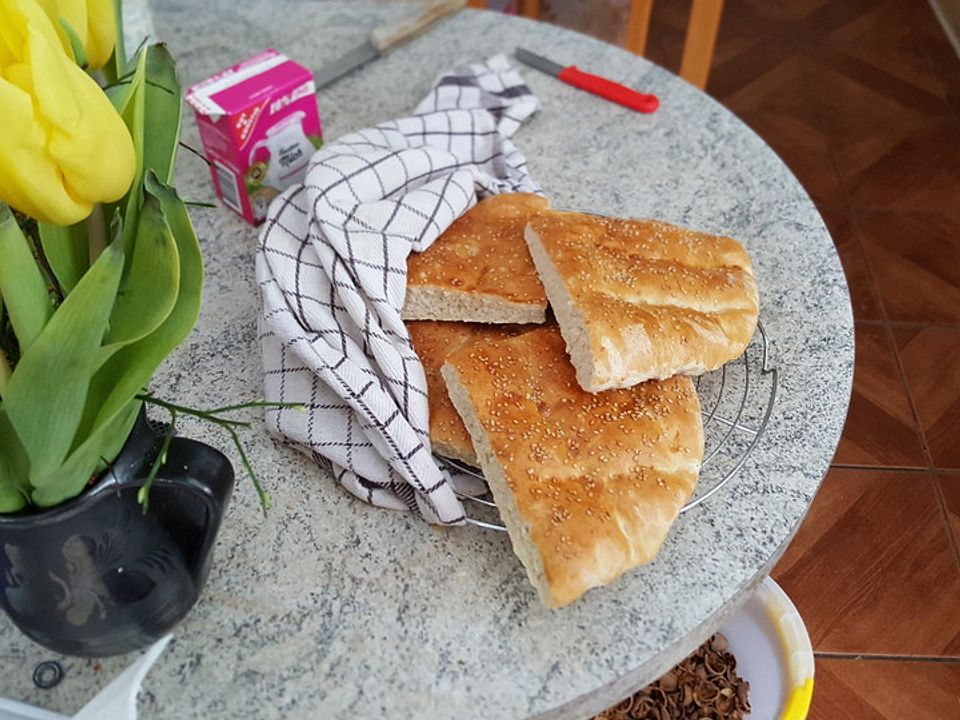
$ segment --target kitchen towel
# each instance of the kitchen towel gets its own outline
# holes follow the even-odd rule
[[[431,454],[428,431],[428,408],[424,372],[400,315],[406,288],[406,261],[410,252],[424,251],[451,223],[483,197],[504,192],[541,192],[510,138],[540,104],[502,54],[441,76],[412,115],[346,135],[321,148],[312,158],[303,184],[290,187],[273,201],[259,236],[256,266],[263,304],[259,330],[267,401],[304,404],[306,411],[286,408],[266,410],[267,429],[328,467],[336,480],[357,497],[381,507],[415,510],[431,523],[456,524],[464,521],[464,510],[455,493],[451,473]]]

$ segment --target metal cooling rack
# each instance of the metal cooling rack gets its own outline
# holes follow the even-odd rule
[[[759,443],[771,416],[778,388],[778,370],[770,366],[768,339],[763,325],[758,323],[758,332],[742,356],[719,369],[696,378],[695,383],[700,399],[703,417],[705,444],[704,457],[695,495],[680,511],[685,512],[705,501],[719,491],[738,473]],[[467,516],[468,524],[499,531],[507,529],[497,521],[496,506],[490,494],[476,496],[457,491],[457,496],[487,518]],[[452,470],[483,480],[482,472],[461,462],[444,458],[438,458]]]

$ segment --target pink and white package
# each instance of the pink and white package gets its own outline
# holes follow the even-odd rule
[[[197,123],[217,195],[224,203],[254,225],[265,219],[268,203],[285,188],[303,180],[310,157],[322,143],[322,133],[312,72],[274,50],[270,49],[190,87],[185,100],[195,109]]]

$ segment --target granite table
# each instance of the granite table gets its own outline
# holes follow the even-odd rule
[[[654,115],[638,115],[522,67],[544,107],[514,138],[555,205],[626,216],[653,216],[740,238],[754,259],[772,358],[780,370],[780,393],[767,431],[739,475],[718,494],[681,517],[656,561],[559,612],[541,607],[504,535],[471,527],[437,529],[409,515],[377,509],[352,499],[316,464],[257,429],[244,436],[250,456],[275,503],[265,518],[249,482],[240,476],[204,595],[148,677],[140,703],[142,718],[581,718],[599,710],[661,674],[706,639],[770,569],[795,534],[833,454],[848,406],[853,364],[853,326],[848,292],[834,246],[813,204],[792,174],[760,138],[714,101],[671,74],[620,49],[562,29],[492,13],[464,11],[418,39],[322,91],[318,98],[328,138],[406,113],[424,96],[437,71],[520,46],[659,94],[663,107]],[[229,0],[154,0],[153,25],[178,58],[183,83],[193,83],[267,46],[276,47],[316,68],[363,41],[369,29],[412,12],[407,4]],[[206,293],[199,324],[158,376],[154,389],[163,397],[213,406],[251,400],[262,394],[256,326],[258,295],[252,268],[256,231],[223,207],[193,212],[208,264]],[[34,689],[32,667],[52,655],[21,636],[5,619],[0,621],[0,695],[72,713],[133,658],[90,661],[61,657],[66,679],[52,691]],[[180,159],[178,185],[189,199],[212,198],[205,164],[185,152]],[[183,422],[183,432],[228,450],[226,438],[205,426]],[[193,117],[185,116],[185,139],[198,145]]]

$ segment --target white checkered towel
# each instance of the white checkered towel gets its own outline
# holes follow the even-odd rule
[[[259,327],[267,400],[305,403],[306,413],[293,409],[267,410],[268,430],[320,461],[330,461],[335,479],[359,498],[386,508],[418,510],[430,523],[462,523],[464,515],[447,471],[430,453],[425,375],[400,316],[406,289],[407,254],[424,250],[481,196],[514,191],[539,192],[539,186],[527,175],[525,160],[508,139],[540,105],[502,55],[441,77],[413,115],[344,136],[320,149],[312,158],[304,183],[290,188],[273,201],[260,235],[256,267],[264,305]]]

